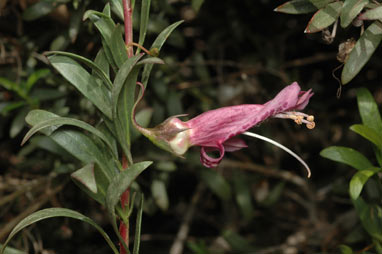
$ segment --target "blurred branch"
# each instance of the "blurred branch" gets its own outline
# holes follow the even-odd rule
[[[230,80],[234,79],[243,78],[243,76],[253,75],[257,75],[263,73],[267,73],[275,76],[279,78],[284,82],[287,83],[290,81],[288,75],[284,71],[285,68],[299,67],[337,59],[336,58],[336,53],[318,53],[312,56],[301,58],[296,59],[286,62],[277,68],[272,69],[266,67],[261,63],[251,64],[241,63],[236,61],[226,60],[206,60],[201,63],[197,63],[190,60],[185,61],[177,64],[178,67],[191,66],[203,65],[208,66],[214,66],[236,68],[240,71],[232,72],[227,75],[219,75],[210,79],[207,83],[215,83],[222,82],[222,80]],[[205,85],[207,81],[197,80],[199,81],[190,81],[182,82],[178,85],[178,89],[186,89],[200,86]]]
[[[0,241],[4,241],[3,240],[15,226],[18,223],[24,218],[30,214],[34,212],[44,205],[47,202],[55,195],[59,192],[61,191],[68,181],[63,181],[65,182],[52,189],[51,190],[48,186],[44,193],[34,200],[37,200],[32,205],[27,208],[20,214],[4,225],[0,230]]]
[[[307,209],[310,219],[313,224],[317,222],[316,202],[316,198],[315,194],[308,184],[306,180],[297,175],[285,170],[281,170],[268,168],[254,163],[246,162],[242,162],[225,159],[220,165],[220,167],[227,168],[238,168],[243,170],[247,170],[255,172],[262,174],[266,176],[278,178],[284,180],[297,186],[301,188],[309,200],[305,201],[301,198],[298,198],[299,203],[305,208]],[[293,196],[294,200],[298,196]]]
[[[183,252],[184,244],[187,238],[192,220],[195,212],[196,206],[205,188],[204,184],[203,183],[199,183],[191,200],[191,202],[184,217],[181,225],[179,228],[177,235],[170,249],[170,254],[182,254]]]
[[[318,53],[316,54],[308,57],[295,59],[287,62],[282,65],[281,66],[282,69],[286,68],[299,67],[303,66],[317,63],[325,61],[334,60],[336,59],[337,53]]]
[[[252,171],[263,174],[264,175],[281,179],[294,184],[300,187],[305,191],[309,191],[309,187],[307,183],[304,179],[299,176],[288,171],[284,170],[273,169],[259,165],[254,163],[234,161],[235,160],[233,160],[226,159],[221,162],[220,166],[226,168],[238,168],[246,170]]]
[[[32,180],[26,184],[23,184],[22,187],[8,195],[1,198],[0,201],[0,207],[22,195],[26,192],[39,185],[41,186],[42,185],[48,180],[46,177],[40,177],[42,178]]]

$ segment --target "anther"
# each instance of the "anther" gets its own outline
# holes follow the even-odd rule
[[[306,126],[308,129],[312,129],[315,128],[315,122],[310,122],[306,124]]]
[[[303,116],[299,115],[297,116],[295,116],[294,122],[298,124],[299,125],[301,125],[302,124],[304,119]]]

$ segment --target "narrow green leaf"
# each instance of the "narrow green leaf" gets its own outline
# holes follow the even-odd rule
[[[122,2],[121,0],[110,0],[112,12],[113,11],[123,22],[124,18]]]
[[[141,229],[142,219],[144,200],[144,196],[145,195],[141,194],[140,202],[138,208],[136,220],[135,233],[134,241],[133,254],[139,254],[140,245]]]
[[[375,144],[379,149],[382,149],[382,136],[378,134],[375,130],[365,125],[359,124],[355,124],[350,127],[350,129],[363,137],[367,139],[371,142]]]
[[[25,117],[30,109],[29,107],[25,107],[23,108],[17,112],[12,121],[11,125],[9,129],[9,134],[11,138],[15,138],[21,131],[26,125],[25,122]]]
[[[115,27],[115,23],[114,22],[107,14],[90,10],[84,13],[84,19],[89,18],[94,24],[98,30],[109,46],[110,46],[110,42],[112,35],[112,33]]]
[[[167,211],[169,206],[169,201],[166,186],[164,181],[158,179],[154,179],[151,184],[151,191],[155,204],[163,211]]]
[[[62,50],[69,46],[70,41],[67,33],[63,34],[60,34],[52,40],[51,44],[50,42],[49,50],[54,51]]]
[[[31,74],[28,78],[25,85],[26,93],[28,93],[33,86],[38,80],[45,77],[50,74],[50,70],[48,69],[39,69]]]
[[[117,106],[118,102],[118,98],[125,83],[127,78],[139,60],[143,55],[141,53],[140,55],[136,55],[126,60],[125,62],[119,70],[114,80],[112,92],[113,110],[113,115],[115,118],[116,114]]]
[[[103,13],[108,17],[111,18],[111,12],[110,3],[107,3],[104,8],[102,12]]]
[[[96,185],[97,191],[96,193],[90,190],[89,187],[90,186],[86,186],[80,181],[75,177],[71,177],[74,182],[79,188],[93,199],[100,203],[103,206],[105,206],[105,202],[106,192],[110,182],[108,178],[103,171],[97,164],[93,166],[94,178]]]
[[[155,163],[155,168],[158,170],[168,172],[172,172],[176,170],[177,168],[177,164],[176,166],[175,162],[170,160],[171,161],[159,161]]]
[[[231,192],[231,188],[229,184],[223,176],[218,173],[214,170],[206,169],[204,169],[200,171],[201,178],[203,179],[203,180],[207,185],[218,197],[224,201],[229,201],[232,195]]]
[[[117,66],[120,67],[123,65],[128,58],[126,47],[124,41],[122,37],[122,29],[124,28],[118,25],[113,29],[112,34],[110,41],[110,47],[113,58]]]
[[[18,88],[16,87],[20,86],[18,84],[7,79],[2,77],[0,77],[0,86],[1,86],[8,90],[12,91],[16,91]]]
[[[368,4],[369,0],[346,0],[344,2],[340,17],[341,23],[340,21],[341,27],[345,28],[350,25],[354,18],[356,18],[358,14],[362,11],[364,7]]]
[[[83,5],[79,8],[78,8],[71,12],[70,21],[68,32],[68,36],[69,36],[71,42],[73,43],[76,41],[82,22],[82,17],[86,7],[86,4],[81,4]]]
[[[27,254],[27,252],[20,250],[10,247],[6,247],[3,253],[6,254]],[[2,246],[4,245],[0,244],[0,250],[4,247]]]
[[[143,0],[142,2],[140,20],[139,39],[138,43],[139,45],[143,45],[144,43],[147,31],[147,28],[149,20],[149,14],[151,2],[151,0]],[[140,52],[140,48],[138,48],[137,51],[138,54]]]
[[[360,114],[363,124],[369,127],[374,129],[378,133],[381,135],[382,127],[382,121],[380,113],[378,109],[378,106],[375,101],[374,98],[370,92],[365,88],[360,88],[358,89],[357,90],[357,98],[358,106]]]
[[[0,113],[5,114],[6,114],[12,111],[25,105],[26,105],[25,101],[13,101],[15,102],[5,103],[0,103]]]
[[[360,196],[358,199],[352,201],[355,207],[364,228],[371,236],[379,241],[382,241],[382,209],[380,206],[367,204]]]
[[[325,7],[324,8],[317,11],[313,16],[309,22],[305,30],[305,33],[314,33],[322,30],[333,24],[336,21],[340,14],[343,3],[341,2],[335,2],[329,4]]]
[[[245,220],[249,220],[253,217],[254,213],[254,209],[253,205],[251,192],[250,185],[249,185],[247,177],[245,176],[243,172],[238,171],[234,174],[233,183],[234,181],[235,195],[236,201],[243,215]]]
[[[248,240],[241,236],[237,233],[233,231],[229,230],[225,230],[222,234],[223,237],[227,242],[231,248],[234,253],[253,253],[254,251],[254,247],[252,247]]]
[[[330,159],[334,161],[343,163],[348,165],[358,170],[363,170],[369,168],[373,166],[370,162],[364,155],[353,149],[352,148],[336,146],[332,146],[322,150],[320,153],[321,156],[325,158]]]
[[[131,138],[131,113],[134,102],[135,91],[136,83],[140,68],[133,68],[142,56],[143,55],[135,55],[127,60],[122,66],[119,70],[114,80],[114,84],[112,92],[113,110],[113,116],[116,133],[120,144],[125,154],[129,157],[130,152]]]
[[[382,6],[378,6],[378,7],[371,9],[363,13],[359,16],[360,19],[365,20],[373,20],[382,19]]]
[[[107,121],[104,121],[100,123],[95,127],[103,133],[108,140],[108,142],[113,146],[112,151],[114,154],[118,154],[117,141],[115,137],[116,136],[115,132],[109,128],[107,123],[105,122]]]
[[[376,167],[372,167],[367,169],[358,171],[352,178],[349,185],[349,192],[352,199],[354,200],[358,198],[364,186],[368,179],[376,173],[380,171],[381,171],[381,169]]]
[[[111,89],[112,85],[112,83],[108,76],[108,74],[103,71],[103,69],[94,62],[86,58],[79,55],[68,52],[60,51],[49,51],[44,53],[47,55],[59,55],[66,56],[79,61],[87,66],[92,69],[97,76],[102,80],[103,80],[107,88]]]
[[[50,119],[56,118],[60,117],[59,116],[55,114],[48,111],[37,109],[29,112],[26,117],[25,120],[28,124],[33,126],[39,123]],[[43,133],[43,134],[48,136],[56,130],[59,126],[50,126],[40,131]]]
[[[110,64],[115,71],[118,69],[116,67],[115,56],[113,52],[116,49],[113,49],[112,41],[113,31],[115,30],[116,26],[114,22],[110,17],[110,7],[108,3],[104,8],[104,12],[102,13],[94,11],[87,11],[84,15],[84,19],[89,18],[94,24],[100,33],[102,37],[102,42],[105,52]]]
[[[22,149],[19,154],[20,156],[25,155],[27,155],[34,151],[37,148],[39,148],[60,156],[64,161],[72,160],[74,159],[72,155],[70,154],[63,148],[53,141],[50,137],[44,136],[37,136],[32,138],[29,144],[22,148]]]
[[[137,63],[137,65],[153,64],[164,64],[164,61],[162,59],[155,57],[148,57],[146,58],[145,58]]]
[[[293,0],[285,3],[281,5],[274,9],[274,11],[290,14],[304,14],[308,13],[313,12],[324,7],[331,2],[333,2],[333,0]]]
[[[275,204],[280,198],[283,193],[284,188],[285,186],[285,182],[281,182],[277,184],[276,185],[270,192],[269,190],[269,192],[265,199],[261,202],[261,205],[267,206],[271,206]]]
[[[101,12],[96,11],[92,10],[88,10],[84,13],[83,17],[83,21],[88,20],[86,19],[90,19],[93,22],[95,22],[102,17],[106,18],[110,18],[111,17]]]
[[[366,29],[362,35],[358,40],[355,45],[353,49],[350,53],[348,59],[345,64],[341,76],[341,81],[344,85],[350,82],[360,71],[363,67],[368,61],[376,49],[379,45],[382,38],[382,25],[379,21],[375,21]]]
[[[118,69],[116,63],[114,61],[111,51],[110,47],[109,47],[106,42],[102,37],[101,41],[102,45],[105,55],[106,58],[108,62],[112,68],[115,73],[119,70]]]
[[[148,167],[153,163],[149,161],[137,163],[132,165],[113,178],[107,190],[106,197],[106,207],[108,211],[108,215],[111,222],[114,230],[119,237],[121,239],[116,222],[115,207],[118,203],[123,192],[125,192],[130,186],[139,174],[140,174]],[[123,238],[122,241],[123,243]]]
[[[107,77],[109,77],[110,71],[110,66],[106,56],[106,54],[103,48],[101,48],[98,52],[94,61],[95,64],[104,72]],[[112,86],[112,83],[111,84]]]
[[[381,168],[382,166],[382,149],[378,149],[377,147],[373,146],[373,149],[378,163]]]
[[[193,10],[197,13],[198,13],[200,9],[204,2],[204,0],[192,0],[191,7],[192,5]]]
[[[17,93],[17,95],[26,100],[28,100],[29,99],[26,94],[25,89],[22,89],[22,84],[14,82],[2,77],[0,77],[0,86],[1,86],[10,91],[13,91]]]
[[[76,158],[86,164],[92,163],[94,162],[98,164],[109,181],[116,175],[116,167],[113,163],[113,160],[107,156],[107,154],[100,150],[98,146],[87,136],[77,131],[69,130],[59,130],[50,135],[53,140],[67,151]]]
[[[97,193],[97,184],[95,179],[94,170],[94,164],[92,163],[90,163],[79,169],[71,174],[71,177],[82,183],[85,186],[91,191],[94,193]]]
[[[65,91],[61,91],[56,88],[36,88],[31,91],[29,96],[37,101],[50,101],[59,99],[65,96],[68,93]]]
[[[352,248],[346,245],[340,245],[339,247],[341,254],[353,254],[353,250],[351,249]]]
[[[21,145],[22,145],[32,136],[37,132],[48,127],[52,127],[56,126],[56,128],[58,128],[63,125],[69,125],[78,127],[88,131],[93,134],[99,138],[107,144],[110,149],[110,151],[114,151],[112,144],[111,144],[106,136],[101,132],[92,126],[80,120],[75,119],[71,118],[61,117],[54,117],[41,122],[40,122],[36,124],[27,132],[22,141]],[[113,154],[116,158],[117,158],[117,154]]]
[[[178,26],[184,22],[185,21],[181,20],[170,25],[163,30],[157,37],[153,43],[151,47],[152,48],[157,48],[159,52],[168,38],[171,34]]]
[[[131,121],[132,109],[134,101],[135,88],[139,72],[139,68],[134,68],[133,70],[126,80],[125,84],[122,89],[121,94],[118,98],[118,103],[116,116],[116,120],[114,121],[115,129],[117,134],[117,138],[120,144],[125,155],[126,155],[129,162],[132,163],[132,159],[130,150],[131,144],[131,130],[133,129]]]
[[[89,74],[86,70],[75,61],[68,57],[64,56],[59,56],[50,56],[48,57],[51,63],[56,70],[74,86],[88,99],[104,114],[111,119],[112,117],[111,104],[109,94],[107,88],[98,84],[95,78]]]
[[[153,49],[154,48],[158,49],[158,51],[159,53],[163,45],[167,39],[176,27],[177,27],[184,21],[179,21],[177,22],[176,22],[164,29],[158,36],[153,43],[151,48]],[[151,71],[153,67],[153,64],[146,64],[143,71],[142,76],[142,82],[146,88],[148,82]]]
[[[13,229],[10,233],[7,239],[2,248],[0,253],[3,253],[4,249],[11,239],[19,232],[26,227],[39,221],[50,218],[61,217],[66,217],[76,219],[87,223],[94,227],[101,234],[115,254],[119,254],[118,250],[113,243],[110,238],[103,229],[90,218],[76,211],[64,208],[48,208],[36,212],[31,214],[19,222]]]

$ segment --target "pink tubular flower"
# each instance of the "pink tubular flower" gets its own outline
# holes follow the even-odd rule
[[[256,125],[271,117],[292,119],[299,124],[305,123],[308,128],[312,129],[315,125],[313,117],[297,111],[304,109],[313,93],[309,90],[305,92],[301,90],[296,81],[279,92],[275,98],[264,104],[247,104],[225,107],[205,112],[194,118],[185,122],[176,117],[171,117],[155,128],[144,128],[138,125],[133,114],[133,122],[136,128],[144,135],[160,147],[176,155],[181,156],[187,151],[190,146],[201,146],[201,161],[204,166],[209,167],[216,167],[224,157],[225,151],[231,152],[247,147],[244,141],[234,136],[242,133]],[[208,155],[207,152],[215,150],[219,151],[219,158],[214,158]],[[143,91],[141,97],[136,103],[133,110],[135,113],[135,107],[143,95]]]

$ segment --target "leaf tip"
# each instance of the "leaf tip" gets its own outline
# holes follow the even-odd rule
[[[22,146],[27,142],[28,138],[26,137],[24,137],[20,145],[21,146]]]

